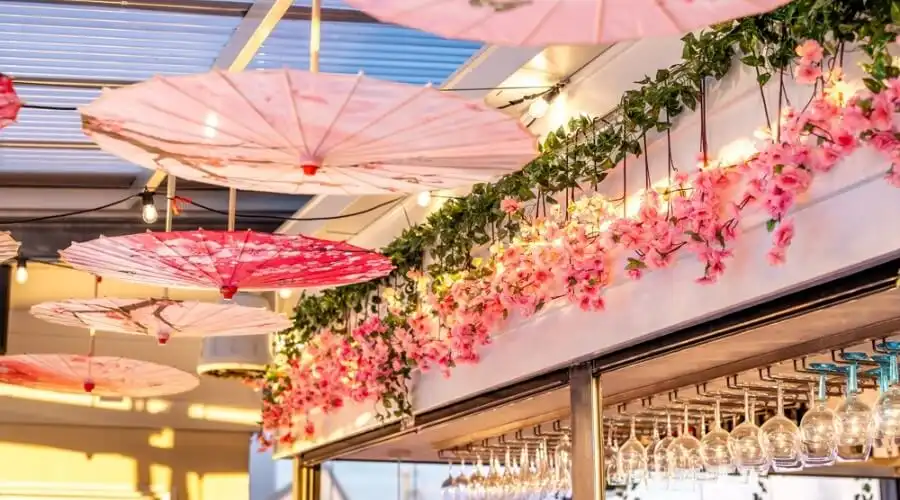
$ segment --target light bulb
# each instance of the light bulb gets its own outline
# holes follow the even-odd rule
[[[529,107],[529,115],[535,119],[539,119],[543,117],[547,112],[549,110],[550,104],[545,98],[541,97],[534,100]]]
[[[430,203],[432,197],[430,191],[425,191],[418,194],[417,199],[417,204],[421,207],[427,207]]]
[[[28,272],[26,263],[26,259],[19,259],[16,270],[15,275],[15,279],[18,284],[22,285],[26,283],[28,279]]]
[[[154,203],[153,197],[153,193],[149,191],[146,191],[141,194],[142,204],[142,218],[145,223],[152,224],[158,220],[158,211]]]
[[[278,293],[280,298],[282,299],[286,299],[290,298],[292,294],[292,290],[287,288],[282,288],[284,289],[280,289]]]

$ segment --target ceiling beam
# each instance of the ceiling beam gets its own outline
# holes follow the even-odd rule
[[[119,10],[128,9],[176,13],[209,15],[235,17],[243,17],[251,11],[258,2],[238,2],[215,0],[131,0],[127,1],[117,0],[17,0],[21,3],[102,8],[107,7]],[[359,11],[347,9],[322,8],[322,22],[380,23],[377,19]],[[284,15],[284,19],[297,20],[310,20],[312,11],[309,6],[289,6]]]
[[[12,76],[13,80],[16,85],[24,85],[54,87],[98,89],[107,88],[114,88],[126,86],[136,83],[135,81],[115,80],[101,80],[83,79],[61,78],[35,77],[27,76]]]
[[[7,140],[5,141],[0,141],[0,148],[19,149],[42,149],[65,150],[77,149],[78,150],[99,150],[100,148],[96,144],[88,142],[68,141],[37,141],[15,140]]]

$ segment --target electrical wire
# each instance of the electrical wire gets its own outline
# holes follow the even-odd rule
[[[101,211],[123,203],[132,199],[139,197],[141,195],[130,195],[126,197],[97,207],[90,208],[55,214],[32,218],[7,220],[0,221],[0,226],[7,225],[23,224],[39,222],[63,218],[91,213]]]
[[[342,214],[334,216],[310,217],[289,217],[260,214],[253,214],[236,212],[235,216],[239,219],[259,219],[285,221],[293,221],[306,222],[338,220],[368,214],[386,206],[398,203],[405,199],[405,197],[397,198],[381,203],[369,208],[346,214]],[[192,200],[175,196],[174,201],[180,201],[185,203],[210,212],[222,215],[228,215],[227,211],[217,209],[192,201]]]

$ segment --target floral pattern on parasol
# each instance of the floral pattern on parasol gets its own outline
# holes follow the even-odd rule
[[[155,336],[160,344],[165,344],[172,336],[247,335],[267,334],[287,329],[292,325],[286,317],[262,308],[242,306],[231,302],[213,303],[164,299],[132,299],[98,298],[86,300],[69,300],[39,304],[31,307],[31,314],[40,319],[63,325],[109,332]]]
[[[383,21],[429,32],[445,38],[472,40],[507,46],[596,45],[650,37],[676,36],[707,26],[768,11],[786,4],[791,0],[470,0],[345,0],[351,6]]]
[[[14,88],[12,79],[4,74],[0,73],[0,130],[16,122],[19,110],[23,107],[22,102],[16,93]]]
[[[9,232],[0,231],[0,264],[14,258],[18,255],[19,249],[21,244],[13,238]]]
[[[470,101],[429,86],[420,87],[359,76],[313,73],[295,70],[268,70],[237,73],[217,71],[200,75],[156,78],[139,84],[104,92],[96,101],[81,109],[84,132],[105,150],[146,168],[161,169],[176,177],[246,190],[300,194],[371,194],[397,192],[415,192],[456,187],[485,181],[521,168],[537,155],[536,137],[517,120],[480,102]]]
[[[148,232],[116,237],[103,237],[83,243],[75,243],[60,252],[63,259],[74,267],[92,274],[138,283],[168,287],[197,288],[212,288],[220,290],[226,299],[232,299],[238,290],[265,290],[343,285],[367,281],[387,275],[393,268],[390,258],[349,244],[302,236],[262,233],[251,231],[198,231]]]
[[[113,397],[135,397],[139,398],[156,397],[186,392],[195,388],[200,382],[194,375],[171,367],[154,363],[126,358],[67,354],[24,354],[0,357],[0,383],[42,390],[69,393],[89,392],[100,396]]]

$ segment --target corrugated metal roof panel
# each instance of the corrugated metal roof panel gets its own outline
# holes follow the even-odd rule
[[[125,162],[118,158],[101,151],[93,150],[67,149],[34,149],[0,148],[0,172],[60,173],[81,173],[100,174],[104,173],[133,174],[141,173],[146,170],[141,167]]]
[[[376,24],[325,22],[321,31],[320,68],[321,72],[342,73],[355,73],[361,70],[372,77],[414,84],[434,83],[440,84],[462,65],[480,48],[480,44],[468,42],[446,40],[419,31],[386,24]],[[277,68],[286,67],[308,69],[309,31],[309,21],[289,20],[278,24],[250,64],[250,68]]]
[[[123,8],[33,3],[4,0],[0,2],[0,38],[4,46],[0,53],[0,69],[13,76],[60,77],[99,79],[142,80],[157,74],[179,74],[201,72],[208,70],[240,21],[241,17],[174,13]]]
[[[81,131],[80,114],[76,111],[65,111],[34,109],[25,108],[20,111],[17,123],[4,129],[0,137],[4,140],[42,141],[90,141]],[[44,106],[61,107],[76,107],[89,103],[99,95],[99,90],[50,86],[16,85],[16,91],[25,103]]]

